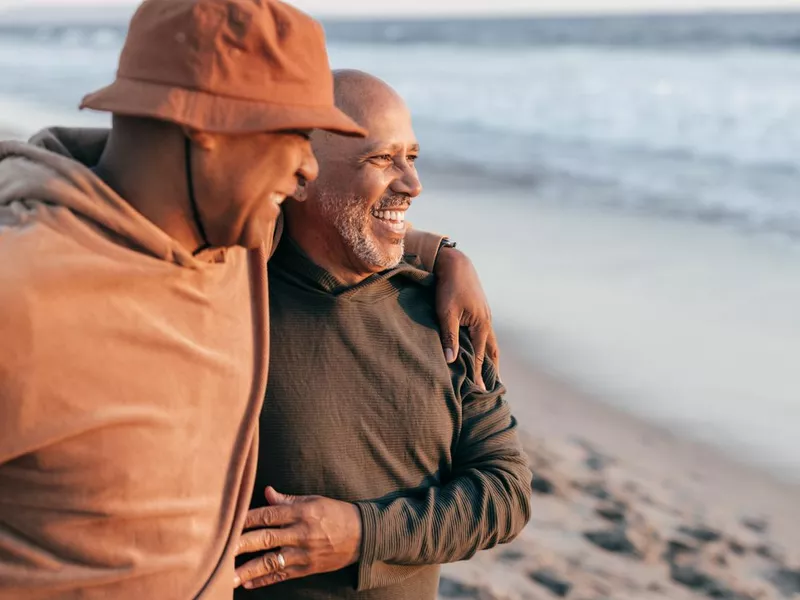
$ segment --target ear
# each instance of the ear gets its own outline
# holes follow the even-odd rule
[[[212,133],[189,129],[184,129],[185,135],[190,139],[193,144],[203,150],[209,151],[216,149],[218,142],[218,136]]]

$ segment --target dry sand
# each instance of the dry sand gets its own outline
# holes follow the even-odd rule
[[[757,469],[740,465],[712,449],[655,427],[584,394],[520,359],[525,353],[514,351],[515,339],[501,335],[504,352],[502,372],[535,474],[532,521],[514,543],[479,554],[470,561],[444,566],[440,591],[441,599],[535,600],[561,597],[574,600],[623,600],[725,598],[734,600],[800,598],[800,486],[781,483]],[[19,139],[17,133],[0,127],[0,139]]]
[[[472,561],[444,566],[440,598],[495,600],[564,598],[586,600],[726,598],[734,600],[800,598],[800,487],[782,483],[753,468],[742,466],[707,447],[680,438],[579,393],[515,358],[512,340],[506,337],[502,372],[534,471],[533,519],[515,543],[479,554]]]

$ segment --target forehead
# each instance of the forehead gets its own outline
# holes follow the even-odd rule
[[[410,146],[418,144],[413,128],[412,118],[409,110],[404,102],[398,96],[386,95],[381,98],[377,98],[367,106],[362,107],[359,122],[368,130],[369,135],[361,141],[361,146],[374,146],[397,145]]]

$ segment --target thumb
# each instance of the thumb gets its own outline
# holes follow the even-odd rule
[[[269,485],[265,490],[265,497],[269,505],[290,505],[296,503],[296,497],[291,495],[283,494],[279,492]]]

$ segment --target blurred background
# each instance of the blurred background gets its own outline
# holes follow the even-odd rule
[[[540,481],[539,516],[520,542],[527,569],[511,556],[494,554],[449,572],[442,593],[447,597],[540,598],[566,589],[531,574],[545,571],[567,586],[564,596],[601,598],[604,591],[587,580],[586,556],[601,563],[608,594],[617,597],[787,597],[800,592],[800,338],[800,0],[763,1],[553,0],[412,1],[390,6],[353,0],[334,3],[309,0],[295,4],[324,20],[333,67],[361,68],[383,78],[407,98],[423,150],[419,166],[426,190],[409,213],[416,227],[447,232],[476,263],[489,294],[503,345],[503,372]],[[47,125],[104,126],[106,117],[75,110],[83,94],[111,81],[133,4],[107,0],[101,5],[0,1],[0,130],[4,137],[24,137]],[[707,580],[691,584],[676,579],[674,561],[665,563],[663,584],[651,567],[631,576],[630,563],[603,563],[636,555],[606,548],[586,537],[599,511],[596,500],[634,507],[663,548],[674,529],[702,526],[746,537],[753,534],[751,560],[725,568],[764,589],[735,588],[722,576],[705,574],[735,595],[716,595]],[[607,497],[582,493],[591,477],[601,478]],[[504,573],[488,587],[481,581],[490,573]],[[631,514],[616,520],[633,530]]]

